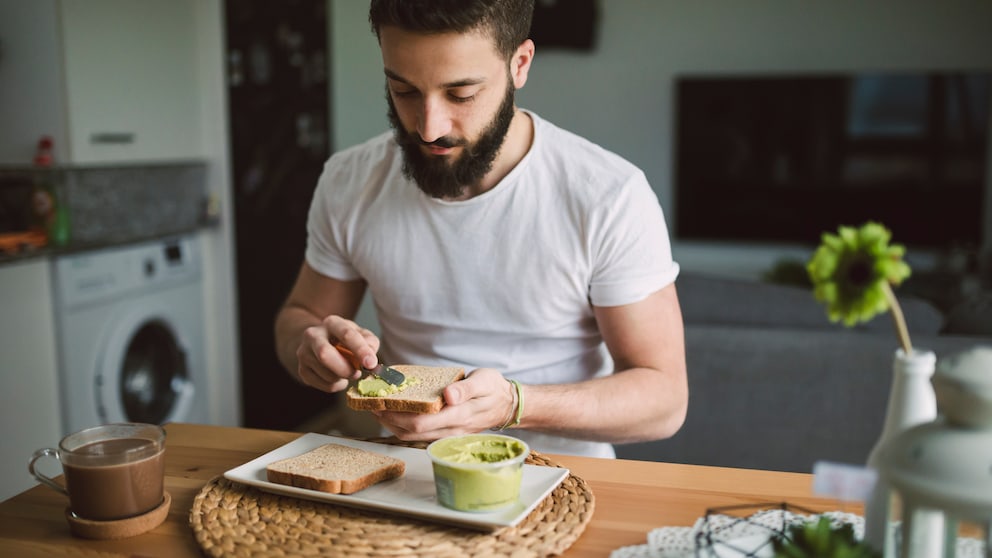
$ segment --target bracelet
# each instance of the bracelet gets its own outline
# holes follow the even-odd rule
[[[517,406],[517,393],[513,386],[512,381],[507,380],[510,385],[511,397],[511,405],[506,419],[503,421],[502,426],[491,428],[495,431],[502,431],[508,428],[514,416],[515,410]]]
[[[502,431],[519,425],[521,421],[523,410],[523,394],[521,384],[515,380],[507,380],[511,385],[511,402],[510,411],[503,423],[501,427],[490,428],[494,431]]]
[[[515,387],[517,397],[515,418],[513,423],[507,427],[516,427],[520,425],[522,419],[524,407],[524,397],[522,385],[517,380],[509,380]]]

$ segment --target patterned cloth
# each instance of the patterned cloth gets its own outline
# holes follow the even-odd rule
[[[817,520],[819,515],[806,515],[780,509],[765,509],[746,517],[717,514],[698,519],[693,527],[660,527],[648,532],[647,544],[623,547],[612,551],[610,558],[728,558],[750,558],[769,557],[773,556],[770,539],[774,533],[782,532],[789,525]],[[821,514],[830,519],[835,527],[846,523],[852,525],[856,537],[860,539],[864,531],[864,520],[862,516],[843,512],[835,511]],[[961,537],[957,542],[957,558],[982,558],[984,554],[984,543],[977,539]],[[697,538],[700,542],[697,555]]]

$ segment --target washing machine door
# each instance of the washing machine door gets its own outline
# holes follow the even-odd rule
[[[193,401],[194,391],[188,354],[174,326],[166,314],[150,315],[136,315],[131,319],[123,320],[108,344],[107,356],[96,379],[97,408],[101,422],[138,422],[160,424],[166,422],[184,420]]]

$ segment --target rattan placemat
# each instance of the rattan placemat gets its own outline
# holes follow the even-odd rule
[[[595,497],[584,480],[570,473],[562,483],[516,526],[501,528],[492,532],[483,532],[404,517],[271,494],[218,476],[208,482],[195,498],[188,518],[196,539],[205,554],[214,557],[314,556],[394,557],[413,556],[447,557],[552,556],[560,554],[570,547],[585,529],[593,514]],[[560,466],[538,452],[532,452],[525,462],[530,464],[555,467]],[[388,440],[388,443],[419,447],[425,446]]]

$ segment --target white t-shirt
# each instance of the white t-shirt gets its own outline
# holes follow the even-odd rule
[[[463,367],[468,371],[487,366],[525,384],[576,382],[613,373],[613,363],[597,328],[592,306],[614,306],[637,302],[674,281],[680,268],[673,260],[663,212],[642,171],[620,157],[529,112],[534,125],[532,148],[511,172],[491,190],[465,201],[450,202],[429,197],[402,174],[402,154],[390,131],[330,157],[319,180],[309,214],[306,260],[318,273],[341,280],[366,279],[381,324],[382,358],[388,362]],[[524,438],[536,451],[607,457],[616,455],[609,444],[567,439],[514,429],[506,432]]]

